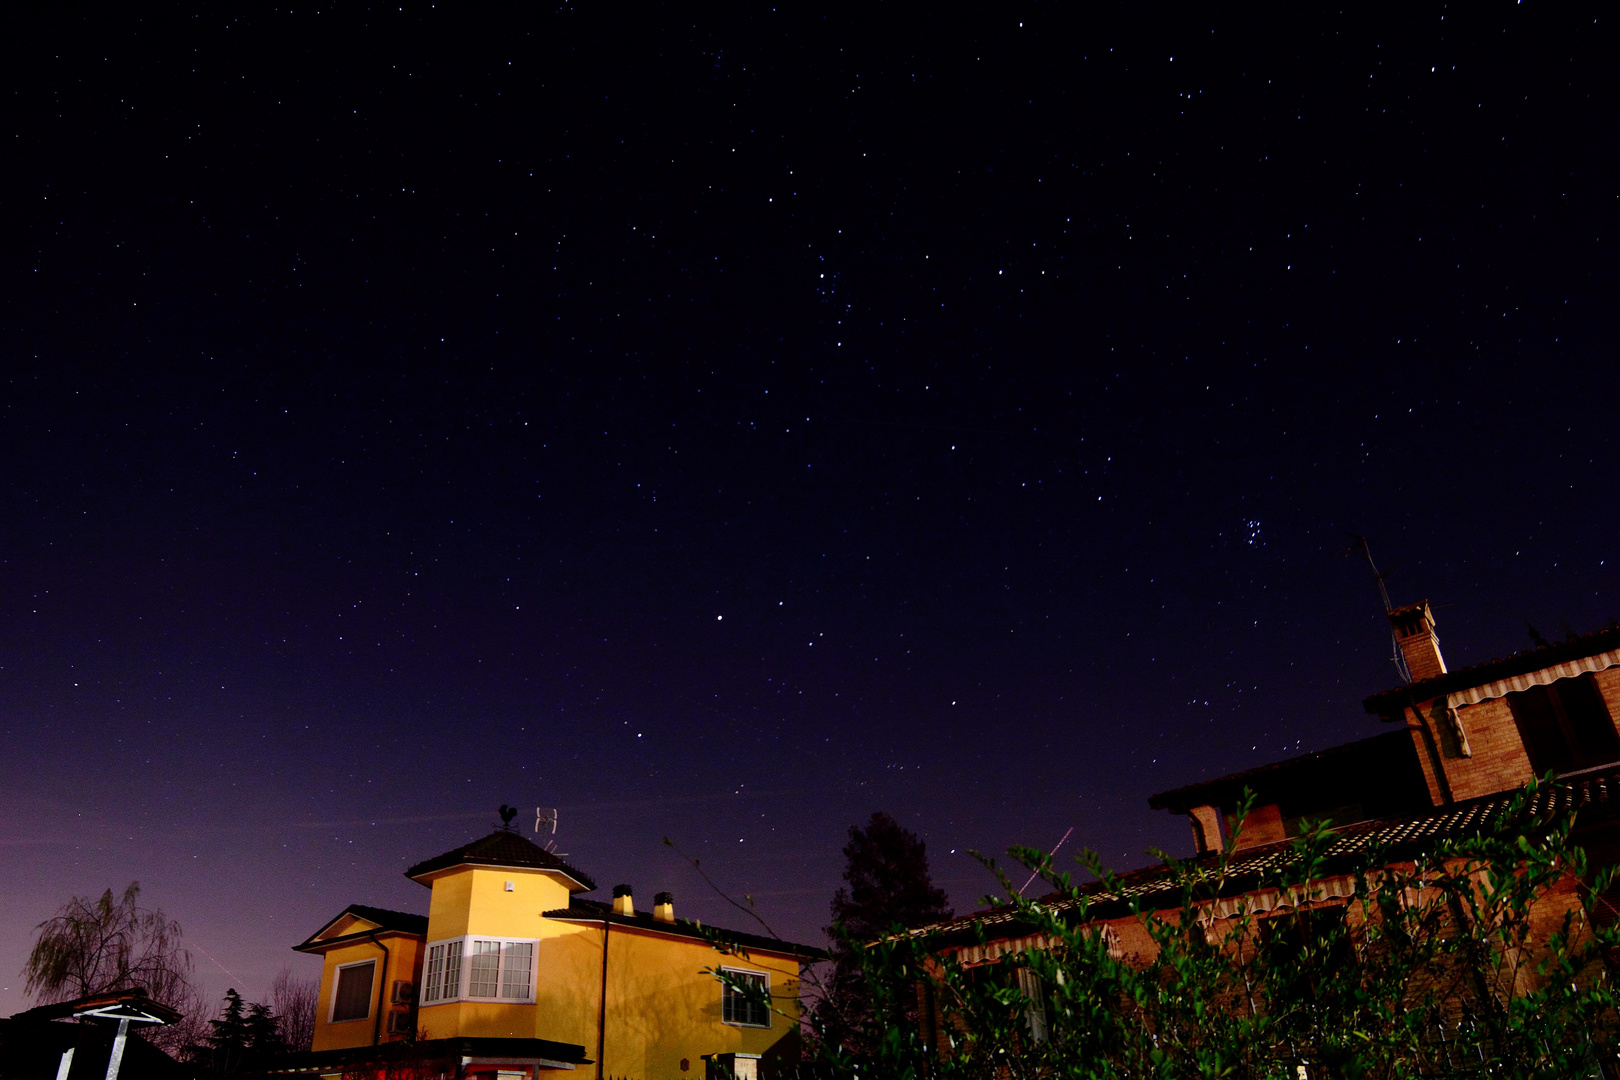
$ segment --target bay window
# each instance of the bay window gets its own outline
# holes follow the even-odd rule
[[[423,1006],[458,1000],[474,1000],[528,1003],[534,1000],[534,966],[537,942],[533,940],[470,936],[431,943],[427,950],[421,999]]]

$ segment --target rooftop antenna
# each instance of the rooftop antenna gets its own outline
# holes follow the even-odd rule
[[[537,807],[535,824],[534,828],[537,835],[549,835],[553,838],[548,840],[543,844],[544,850],[561,858],[566,858],[569,854],[556,851],[557,843],[555,836],[558,826],[559,812],[557,808],[547,808]]]
[[[1379,571],[1372,557],[1368,540],[1364,536],[1350,534],[1356,543],[1344,553],[1348,556],[1359,551],[1366,559],[1373,572],[1386,616],[1393,610],[1385,582],[1385,575]],[[1393,626],[1391,627],[1392,660],[1402,680],[1409,683],[1413,681]]]
[[[1064,834],[1048,855],[1048,859],[1052,858],[1072,834],[1074,830],[1072,825]],[[1020,889],[1019,893],[1020,897],[1035,880],[1040,873],[1036,870]]]

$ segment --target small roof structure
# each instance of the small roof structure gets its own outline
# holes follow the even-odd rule
[[[83,1020],[127,1020],[132,1024],[160,1026],[175,1022],[183,1016],[179,1011],[151,999],[143,988],[133,988],[126,990],[112,991],[62,1002],[39,1006],[13,1015],[11,1020],[26,1022],[75,1018]]]
[[[429,922],[426,916],[352,903],[302,943],[293,947],[296,952],[317,953],[358,940],[368,940],[372,935],[400,934],[415,937],[425,937]]]
[[[405,872],[406,876],[424,885],[431,885],[432,879],[445,871],[462,866],[477,866],[537,869],[554,873],[566,880],[571,893],[593,891],[597,886],[590,876],[564,862],[557,856],[515,832],[498,829],[485,837],[412,866]]]

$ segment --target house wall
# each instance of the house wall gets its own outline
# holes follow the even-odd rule
[[[793,957],[755,952],[745,955],[722,955],[706,942],[613,925],[608,938],[607,1002],[603,1062],[605,1075],[662,1080],[703,1075],[702,1055],[722,1053],[767,1053],[786,1037],[796,1037],[799,1014],[799,965]],[[596,1059],[602,988],[602,927],[600,923],[556,923],[564,932],[548,936],[541,945],[540,1037],[583,1044],[589,1057]],[[712,971],[719,966],[767,973],[775,1009],[770,1028],[746,1028],[721,1022],[722,985]]]
[[[337,947],[324,953],[312,1049],[316,1051],[372,1045],[374,1038],[384,1042],[396,1040],[402,1036],[389,1036],[386,1013],[395,1009],[390,1000],[393,981],[398,980],[419,983],[422,958],[421,942],[413,937],[381,932],[380,937],[389,954],[386,965],[382,948],[368,940]],[[330,1023],[337,972],[343,965],[375,959],[378,967],[372,990],[371,1008],[366,1019]],[[379,1006],[385,1013],[379,1026],[377,1014]],[[350,932],[363,932],[363,925]],[[408,1007],[398,1006],[399,1010],[408,1012]]]
[[[1427,703],[1424,711],[1442,749],[1442,760],[1452,799],[1458,801],[1514,789],[1529,782],[1535,776],[1506,698],[1494,698],[1457,709],[1458,717],[1472,753],[1470,757],[1462,757],[1444,722],[1433,715],[1438,702]]]
[[[609,947],[608,1020],[604,1060],[607,1075],[662,1080],[681,1076],[680,1059],[687,1059],[690,1071],[701,1068],[701,1054],[747,1053],[766,1054],[785,1034],[798,1032],[799,967],[796,959],[759,953],[723,955],[706,942],[665,936],[614,926]],[[743,1027],[721,1021],[722,984],[711,971],[721,966],[768,975],[773,1008],[789,1015],[771,1015],[769,1028]]]
[[[1594,680],[1601,694],[1611,719],[1620,720],[1620,667],[1613,667],[1594,673]],[[1620,723],[1617,723],[1617,730],[1620,730]]]
[[[1428,701],[1407,710],[1408,725],[1414,727],[1414,740],[1437,806],[1446,801],[1461,801],[1523,787],[1535,774],[1506,697],[1498,697],[1457,709],[1459,723],[1467,740],[1469,756],[1463,756],[1462,746],[1443,714],[1443,700]],[[1620,715],[1620,667],[1596,672],[1593,677],[1613,722]],[[1437,783],[1435,768],[1437,763],[1442,774]]]
[[[536,1000],[534,1004],[480,1001],[457,1001],[420,1006],[417,1017],[418,1038],[479,1037],[537,1037],[566,1042],[583,1042],[563,1032],[562,1017],[547,1007],[546,988],[556,980],[548,965],[544,938],[558,934],[561,925],[539,917],[542,911],[567,907],[569,890],[558,878],[543,871],[516,867],[472,868],[460,868],[433,880],[426,945],[470,934],[504,938],[541,939],[537,951]],[[504,887],[509,880],[514,885],[511,892]]]
[[[604,1074],[648,1080],[689,1080],[703,1074],[705,1053],[767,1053],[785,1037],[797,1035],[799,1008],[799,965],[793,957],[761,953],[724,957],[707,942],[614,925],[609,935]],[[422,1006],[418,1012],[418,1038],[532,1036],[582,1045],[593,1061],[597,1055],[602,986],[602,924],[544,919],[540,913],[568,907],[567,887],[545,873],[511,868],[464,868],[434,880],[427,943],[468,934],[537,939],[536,1001],[533,1005],[466,1001]],[[745,1028],[721,1022],[721,983],[710,971],[718,965],[768,973],[774,1003],[786,1016],[773,1016],[770,1028]],[[514,892],[504,891],[507,880],[514,881]]]

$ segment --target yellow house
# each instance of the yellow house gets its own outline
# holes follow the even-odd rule
[[[630,886],[616,886],[611,904],[580,898],[596,886],[590,877],[513,831],[501,830],[412,867],[406,875],[431,890],[427,917],[352,904],[295,949],[323,956],[313,1052],[278,1063],[278,1071],[310,1075],[409,1074],[447,1080],[539,1080],[540,1074],[588,1070],[597,1077],[668,1080],[714,1076],[769,1077],[797,1061],[800,963],[825,958],[820,950],[766,937],[705,927],[675,917],[671,894],[658,893],[652,911],[636,910]]]

